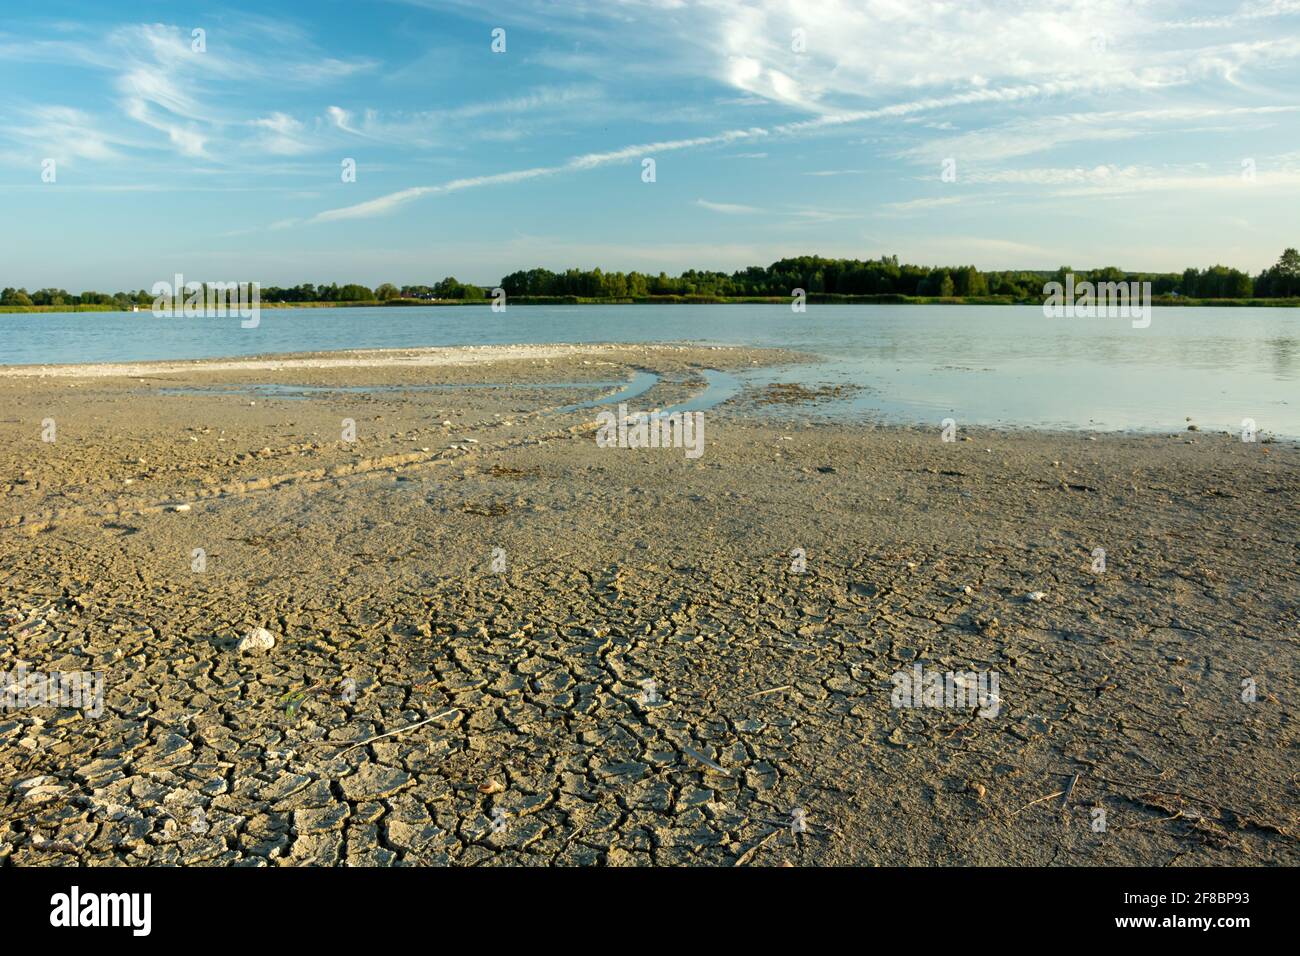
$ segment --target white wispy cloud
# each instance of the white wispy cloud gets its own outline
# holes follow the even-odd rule
[[[74,160],[80,158],[99,161],[120,159],[122,155],[121,147],[133,145],[131,141],[99,127],[94,117],[79,109],[58,105],[32,107],[6,123],[11,139],[26,149],[25,160],[30,162],[36,157],[60,160]]]
[[[713,202],[703,199],[696,199],[696,205],[711,211],[729,215],[757,213],[763,211],[755,206],[741,204]]]
[[[1242,124],[1261,120],[1282,119],[1300,110],[1300,106],[1284,105],[1245,107],[1221,107],[1197,105],[1156,109],[1073,112],[1012,121],[953,136],[940,137],[901,151],[899,156],[933,164],[942,158],[953,157],[964,163],[993,163],[1081,142],[1092,143],[1141,137],[1158,131],[1168,132],[1214,120]]]
[[[1294,192],[1300,181],[1300,165],[1294,156],[1284,154],[1242,160],[1238,163],[1130,164],[992,169],[967,173],[962,180],[967,184],[1046,188],[1049,195],[1059,197],[1116,196],[1129,194],[1175,192],[1200,197],[1213,193],[1229,194],[1245,199],[1254,194],[1266,194],[1278,190]]]
[[[590,41],[581,53],[552,54],[551,64],[590,74],[610,75],[651,65],[660,75],[708,78],[748,98],[819,115],[849,113],[913,91],[971,92],[995,87],[1106,91],[1156,87],[1184,81],[1205,69],[1230,69],[1283,51],[1268,39],[1213,54],[1195,32],[1168,33],[1180,9],[1177,3],[1139,0],[1057,0],[1033,4],[1012,0],[974,0],[962,3],[909,3],[898,0],[820,0],[814,6],[781,0],[714,0],[699,4],[592,0],[570,0],[564,5],[525,1],[512,6],[512,17],[537,30]],[[1291,14],[1295,0],[1256,0],[1228,19],[1234,22]],[[627,39],[617,50],[603,52],[610,29]]]
[[[910,212],[960,204],[964,201],[964,197],[954,196],[950,197],[943,197],[921,198],[884,204],[883,208],[895,212]]]
[[[1027,86],[979,89],[900,102],[867,110],[831,113],[774,126],[659,143],[627,147],[608,153],[589,154],[556,166],[537,167],[452,181],[441,185],[405,189],[355,205],[317,214],[311,221],[366,217],[383,214],[409,201],[432,194],[485,185],[509,183],[580,170],[651,154],[653,150],[665,151],[697,148],[754,136],[801,137],[823,130],[975,103],[1007,103],[1095,90],[1100,82],[1097,77]],[[964,153],[1003,158],[1077,139],[1124,138],[1140,133],[1139,121],[1202,120],[1212,117],[1264,116],[1295,111],[1291,106],[1220,108],[1196,108],[1081,114],[1030,121],[1020,130],[981,131],[911,150],[913,157],[937,153],[944,156],[960,146]],[[1133,82],[1157,85],[1181,81],[1161,74]]]
[[[446,138],[462,143],[467,137],[500,140],[524,135],[523,130],[483,121],[497,118],[500,123],[517,123],[524,120],[524,129],[535,129],[546,121],[563,123],[577,111],[588,111],[602,100],[603,92],[599,87],[589,84],[559,87],[541,86],[510,97],[465,103],[457,106],[413,112],[383,111],[372,108],[357,113],[336,105],[329,106],[324,114],[327,125],[353,135],[364,137],[392,146],[433,147]]]
[[[794,220],[786,221],[790,224],[805,225],[815,225],[836,222],[862,219],[863,215],[857,212],[841,209],[834,210],[821,208],[802,206],[789,211]]]
[[[434,186],[411,187],[353,205],[319,213],[309,221],[322,222],[340,219],[363,218],[384,214],[408,202],[428,195],[487,185],[511,183],[569,172],[579,171],[652,154],[729,143],[744,139],[774,135],[784,137],[804,135],[829,126],[842,126],[880,118],[910,115],[917,112],[966,103],[991,101],[1004,102],[1039,96],[1052,91],[1038,86],[984,90],[903,102],[870,110],[822,115],[814,119],[781,124],[770,130],[757,127],[746,130],[733,130],[713,135],[625,147],[611,152],[588,154],[559,165],[538,167],[457,180]]]
[[[0,35],[0,60],[73,66],[105,73],[118,110],[116,114],[80,109],[77,115],[92,141],[97,129],[101,140],[130,141],[137,149],[169,148],[184,157],[222,158],[209,150],[215,140],[238,145],[242,131],[250,130],[261,145],[277,154],[306,151],[306,126],[283,111],[249,116],[239,94],[253,90],[284,86],[304,88],[326,84],[375,68],[374,61],[360,58],[343,59],[321,55],[302,32],[290,24],[248,14],[198,44],[190,28],[157,23],[122,25],[101,33],[70,29],[71,37],[54,40]],[[125,120],[141,135],[105,132]],[[101,160],[123,158],[112,150],[98,152]],[[246,47],[253,42],[275,44],[264,49]],[[164,134],[161,143],[153,134]]]
[[[349,206],[324,211],[311,218],[313,222],[325,222],[346,219],[366,218],[387,213],[402,205],[425,196],[487,186],[513,183],[566,173],[588,170],[607,165],[687,149],[730,144],[739,141],[766,136],[768,131],[760,128],[733,130],[710,136],[632,145],[611,151],[583,154],[558,165],[534,167],[474,177],[461,178],[437,185],[412,187]]]
[[[1229,14],[1172,21],[1166,24],[1167,29],[1225,29],[1256,21],[1278,17],[1300,15],[1300,0],[1256,0],[1241,5],[1237,10]]]
[[[269,116],[253,120],[251,125],[264,133],[260,144],[261,148],[271,153],[281,155],[293,155],[311,151],[312,145],[303,138],[305,128],[302,122],[293,117],[281,112],[275,112]]]

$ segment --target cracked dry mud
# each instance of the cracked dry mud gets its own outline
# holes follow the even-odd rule
[[[1297,864],[1297,449],[1288,443],[1250,444],[1211,434],[1148,437],[979,431],[943,444],[936,429],[827,424],[805,403],[756,415],[754,394],[706,412],[705,451],[597,449],[589,412],[554,409],[611,392],[598,384],[648,368],[663,377],[632,409],[668,404],[701,390],[700,370],[792,361],[782,353],[694,348],[583,347],[462,366],[137,370],[131,377],[0,377],[5,413],[0,424],[0,668],[105,672],[104,714],[49,708],[0,710],[0,858],[11,865],[590,864]],[[1001,711],[891,708],[891,675],[920,661],[928,668],[998,672]],[[159,395],[159,387],[273,382],[323,385],[512,382],[511,387],[272,396],[225,390]],[[270,651],[236,654],[238,637],[261,625],[277,638]],[[357,442],[338,441],[343,417],[356,420]],[[57,442],[39,440],[44,418],[57,421]],[[806,573],[792,571],[791,549],[805,549]],[[1096,547],[1108,555],[1104,574],[1090,569]],[[1242,679],[1256,681],[1257,700],[1242,701]],[[205,549],[206,571],[192,571],[193,549]]]

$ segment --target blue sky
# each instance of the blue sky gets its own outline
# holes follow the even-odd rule
[[[920,0],[598,0],[555,3],[267,1],[242,7],[192,3],[6,3],[0,38],[0,285],[144,289],[176,272],[196,280],[422,282],[448,275],[486,283],[531,265],[677,271],[687,267],[730,269],[803,253],[1012,268],[1119,266],[1171,270],[1220,262],[1258,271],[1300,236],[1300,0],[1209,3],[1150,0],[925,3]],[[642,159],[656,160],[656,182],[642,182]],[[342,182],[341,162],[356,160],[356,182]],[[493,29],[505,29],[505,53],[492,52]],[[41,181],[46,159],[54,159],[55,182]]]

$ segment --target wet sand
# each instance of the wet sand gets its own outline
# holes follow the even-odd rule
[[[535,346],[0,371],[0,671],[102,671],[103,713],[43,706],[0,710],[0,858],[10,864],[825,864],[1296,865],[1300,770],[1295,713],[1300,615],[1297,446],[1202,432],[1154,436],[961,429],[951,444],[935,428],[831,424],[818,416],[833,390],[769,389],[705,410],[705,451],[596,447],[595,409],[561,410],[605,395],[640,370],[660,378],[630,409],[668,406],[702,392],[706,370],[796,362],[800,356],[760,350],[651,346]],[[996,715],[968,707],[893,707],[894,674],[922,669],[998,675]],[[320,387],[421,386],[413,390],[265,392],[265,383]],[[237,640],[257,626],[275,635],[273,649],[237,653]]]

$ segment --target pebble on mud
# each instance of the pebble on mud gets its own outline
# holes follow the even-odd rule
[[[258,627],[248,632],[239,642],[236,649],[239,654],[252,650],[269,650],[275,646],[275,638],[267,629]]]
[[[1047,596],[1046,592],[1036,591],[1027,593],[1026,598],[1027,600],[1033,602],[1040,602],[1046,598]]]
[[[65,786],[57,785],[56,778],[47,775],[30,778],[15,784],[14,789],[19,795],[22,800],[38,803],[44,802],[61,795],[69,789]]]

